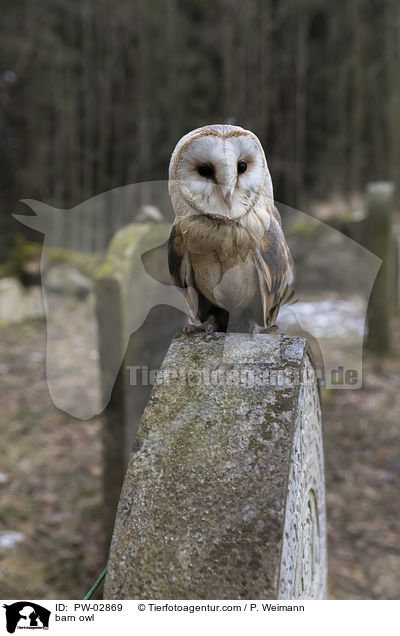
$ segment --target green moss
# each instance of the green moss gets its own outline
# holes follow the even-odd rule
[[[45,247],[44,253],[48,265],[53,265],[63,263],[68,263],[75,266],[80,271],[88,277],[93,278],[97,275],[98,269],[104,256],[102,252],[78,252],[68,249],[53,247]]]
[[[16,234],[15,245],[12,251],[11,258],[6,268],[7,275],[13,275],[22,278],[24,265],[27,261],[38,259],[36,260],[40,260],[41,254],[41,244],[27,241],[25,237],[21,234]]]
[[[131,256],[137,252],[137,246],[140,245],[142,254],[163,244],[168,238],[170,226],[165,224],[136,224],[126,226],[116,233],[111,243],[104,261],[96,272],[96,278],[104,278],[115,277],[126,278],[132,280],[135,276],[134,268],[138,266],[138,259],[132,260]]]
[[[291,235],[295,234],[296,235],[308,237],[313,236],[319,229],[319,223],[303,222],[297,222],[290,227],[288,233]]]
[[[12,275],[11,266],[10,262],[5,263],[1,264],[0,265],[0,278],[4,278],[9,276]]]
[[[345,223],[350,223],[355,221],[354,213],[353,211],[349,211],[345,213],[339,218],[339,220],[342,224]]]
[[[114,269],[112,265],[109,261],[105,261],[100,267],[96,274],[96,277],[101,278],[107,278],[112,276],[114,272]]]

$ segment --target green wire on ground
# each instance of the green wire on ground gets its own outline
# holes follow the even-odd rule
[[[89,600],[100,584],[104,578],[107,572],[107,567],[104,568],[104,569],[93,585],[89,591],[85,596],[83,600]]]

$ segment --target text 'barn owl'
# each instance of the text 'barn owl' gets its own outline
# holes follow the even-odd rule
[[[210,125],[191,131],[179,141],[172,155],[169,170],[169,191],[176,216],[169,240],[169,270],[175,284],[185,292],[186,301],[191,312],[193,325],[202,328],[210,327],[218,331],[226,331],[229,321],[229,328],[235,330],[263,331],[275,325],[281,303],[288,298],[290,285],[293,281],[293,261],[282,230],[280,215],[274,204],[272,183],[264,152],[259,139],[251,132],[233,125]]]

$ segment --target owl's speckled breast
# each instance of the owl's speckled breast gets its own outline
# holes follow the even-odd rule
[[[254,217],[251,222],[258,232],[249,232],[246,221],[240,224],[218,223],[203,215],[189,217],[181,220],[184,244],[187,249],[196,284],[203,295],[217,305],[232,313],[239,313],[250,304],[255,295],[259,293],[259,280],[253,255],[251,233],[262,236],[264,229],[264,222]],[[251,217],[246,217],[248,223]]]
[[[250,251],[244,263],[240,258],[221,260],[217,254],[190,254],[196,283],[202,294],[211,300],[217,305],[233,313],[238,313],[249,305],[259,290],[258,276],[252,253]]]

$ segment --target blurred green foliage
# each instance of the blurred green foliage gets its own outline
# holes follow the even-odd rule
[[[39,268],[42,255],[42,246],[40,243],[28,241],[22,233],[16,233],[14,244],[10,252],[8,261],[0,265],[0,278],[7,276],[15,276],[23,282],[29,285],[33,282],[40,283],[40,272]],[[87,252],[85,253],[59,247],[46,247],[43,254],[42,265],[45,269],[57,264],[66,263],[70,264],[90,278],[95,278],[104,259],[104,254],[101,252]],[[31,272],[30,263],[34,266]]]

